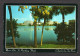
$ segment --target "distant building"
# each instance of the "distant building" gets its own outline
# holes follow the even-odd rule
[[[75,20],[69,20],[69,24],[75,24]]]
[[[75,23],[75,20],[69,20],[69,25],[71,23]]]
[[[58,24],[58,22],[57,21],[53,21],[53,24],[56,24],[54,23]]]
[[[17,25],[24,25],[26,24],[20,23]]]
[[[67,24],[69,23],[65,22],[63,23]]]
[[[63,23],[67,24],[69,23],[65,22]],[[61,24],[62,22],[61,23],[57,23],[57,24]]]
[[[53,21],[48,21],[47,25],[48,24],[49,25],[53,25]]]
[[[33,21],[24,21],[24,23],[20,23],[17,25],[33,25]]]
[[[41,25],[41,22],[37,22],[37,25]]]
[[[26,25],[30,25],[28,24],[33,25],[33,21],[23,21],[25,22],[22,24]]]

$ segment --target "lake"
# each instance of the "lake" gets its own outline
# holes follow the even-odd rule
[[[17,30],[19,32],[20,38],[15,38],[17,44],[22,45],[34,45],[34,26],[16,26],[18,27]],[[45,44],[51,44],[57,42],[57,36],[54,31],[53,29],[57,28],[55,27],[57,26],[44,26],[43,35],[43,44],[47,43]],[[42,26],[37,26],[37,43],[40,44],[41,40]],[[6,38],[6,43],[13,43],[12,38],[13,37],[8,37],[10,38]],[[46,30],[47,27],[49,30]]]

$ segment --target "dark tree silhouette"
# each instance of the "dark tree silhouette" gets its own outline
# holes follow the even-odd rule
[[[75,9],[75,7],[73,6],[53,6],[52,9],[54,15],[57,15],[62,14],[62,30],[66,29],[65,28],[64,19],[65,21],[65,15],[72,13]],[[63,39],[63,43],[65,41],[64,32],[65,31],[60,31],[64,34],[62,35]]]
[[[64,29],[61,27],[63,27],[63,23],[57,24],[56,29],[54,30],[57,35],[58,38],[56,39],[59,41],[65,43],[75,43],[75,40],[71,37],[75,36],[73,35],[75,32],[75,22],[71,23],[69,25],[65,24],[64,25]],[[65,36],[65,40],[64,38]],[[63,35],[63,33],[64,33],[64,34]],[[63,41],[64,39],[64,42]]]
[[[19,38],[19,34],[17,30],[17,20],[14,19],[12,20],[13,24],[13,29],[15,37]],[[11,32],[11,26],[10,21],[11,20],[7,19],[7,37],[12,37],[12,32],[11,34],[12,30]]]

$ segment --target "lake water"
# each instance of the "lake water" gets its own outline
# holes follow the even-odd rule
[[[20,38],[15,38],[17,44],[22,45],[34,45],[34,26],[18,26],[17,31],[19,32]],[[44,26],[43,37],[43,43],[53,43],[57,42],[57,36],[53,30],[54,28],[55,30],[56,26]],[[37,26],[37,42],[39,45],[41,40],[42,26]],[[11,41],[12,37],[8,37],[10,38],[6,38],[6,43],[13,43],[12,39]],[[49,30],[44,29],[46,28],[49,28]]]

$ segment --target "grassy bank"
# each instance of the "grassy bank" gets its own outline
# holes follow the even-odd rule
[[[53,44],[43,44],[42,46],[38,45],[37,48],[75,48],[75,45],[65,45]],[[35,48],[32,46],[18,46],[15,48]],[[6,48],[14,48],[13,45],[7,45]]]

